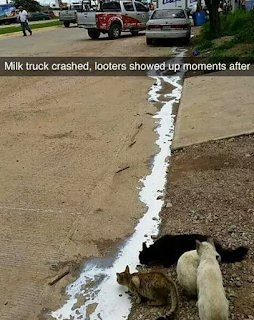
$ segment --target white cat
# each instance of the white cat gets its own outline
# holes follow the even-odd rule
[[[177,277],[179,285],[183,288],[185,292],[188,296],[193,297],[197,296],[197,271],[200,259],[198,254],[196,250],[191,250],[182,254],[177,263],[177,267],[176,269],[177,273]]]
[[[220,255],[216,252],[213,241],[210,237],[206,242],[202,242],[196,241],[197,251],[200,258],[200,261],[197,272],[197,279],[198,301],[197,303],[199,312],[199,316],[201,320],[228,320],[228,307],[229,309],[228,301],[225,295],[221,271],[217,260],[220,260]]]

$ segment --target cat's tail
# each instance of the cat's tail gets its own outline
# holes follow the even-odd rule
[[[248,248],[246,247],[241,246],[234,250],[220,248],[216,251],[220,254],[221,258],[221,261],[225,263],[231,263],[238,262],[242,261],[248,252]]]
[[[176,285],[174,281],[168,278],[170,287],[170,292],[169,297],[171,297],[171,308],[168,314],[164,316],[162,316],[156,319],[157,320],[169,320],[173,319],[178,308],[179,302],[179,298],[178,291]]]

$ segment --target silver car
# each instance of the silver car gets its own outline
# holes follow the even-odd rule
[[[156,9],[153,13],[150,19],[147,23],[146,32],[146,41],[148,45],[151,44],[153,40],[166,39],[175,39],[179,38],[184,40],[187,44],[189,42],[191,34],[191,24],[190,20],[186,11],[182,9]]]

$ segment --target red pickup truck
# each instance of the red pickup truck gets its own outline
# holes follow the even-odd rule
[[[84,28],[88,29],[88,35],[93,39],[98,39],[101,33],[105,34],[108,33],[110,39],[116,39],[120,37],[122,32],[130,32],[134,35],[138,34],[139,30],[146,30],[146,23],[149,19],[149,9],[142,3],[138,1],[111,1],[109,2],[105,2],[101,5],[101,9],[98,11],[81,12],[77,13],[77,18],[78,26]]]

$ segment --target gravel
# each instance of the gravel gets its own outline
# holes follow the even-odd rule
[[[232,264],[222,264],[221,267],[226,294],[229,301],[230,319],[235,320],[254,320],[254,266],[253,261],[254,235],[254,136],[250,135],[210,142],[190,147],[174,152],[168,172],[168,181],[166,187],[165,204],[161,212],[162,221],[160,235],[171,233],[202,233],[211,235],[227,248],[235,248],[242,245],[249,247],[249,253],[243,261]],[[134,302],[130,320],[151,320],[168,312],[171,306],[152,308],[143,303],[137,306]],[[196,301],[185,297],[179,285],[180,307],[176,316],[176,320],[199,319]],[[167,269],[159,266],[155,268],[166,272],[176,281],[175,265]]]

